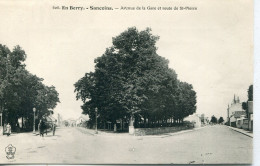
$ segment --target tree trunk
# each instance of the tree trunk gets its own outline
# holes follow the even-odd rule
[[[120,119],[121,131],[123,131],[123,121],[124,120]]]
[[[114,122],[114,125],[113,129],[114,127],[114,132],[118,131],[117,130],[116,122],[115,124]]]
[[[146,117],[144,117],[144,128],[146,128]]]
[[[133,135],[134,133],[134,129],[133,118],[133,114],[131,114],[129,122],[129,134]]]
[[[23,117],[22,118],[22,130],[24,128],[24,124]]]
[[[131,115],[129,123],[129,126],[133,126],[134,125],[133,122],[133,115]]]

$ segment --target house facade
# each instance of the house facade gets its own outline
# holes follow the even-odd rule
[[[82,114],[76,121],[76,126],[79,127],[87,127],[87,123],[89,120],[89,116],[88,115],[84,115]]]
[[[238,119],[242,117],[240,116],[245,116],[246,114],[246,113],[242,108],[242,103],[240,101],[239,97],[236,97],[234,94],[234,98],[231,104],[232,105],[228,105],[227,114],[227,121],[228,121],[230,126],[236,127],[238,123],[237,122]]]

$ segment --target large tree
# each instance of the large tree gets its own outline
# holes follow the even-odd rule
[[[224,122],[224,121],[223,117],[220,117],[218,121],[219,124],[223,122]]]
[[[211,118],[210,122],[214,124],[216,124],[218,122],[217,118],[213,115]]]
[[[32,108],[35,107],[37,110],[37,115],[41,116],[47,112],[48,112],[48,109],[53,109],[59,101],[58,94],[54,86],[48,87],[42,83],[43,79],[40,78],[26,70],[24,62],[26,58],[25,52],[17,45],[11,52],[6,46],[0,44],[0,101],[0,111],[3,112],[3,119],[5,123],[9,122],[12,126],[16,125],[18,118],[22,117],[24,119],[29,123],[30,128],[32,128],[33,114]]]
[[[248,101],[253,101],[253,85],[250,85],[248,89]]]
[[[143,119],[144,120],[148,119],[148,122],[166,121],[167,119],[175,117],[177,109],[181,109],[178,114],[181,119],[186,116],[195,112],[196,98],[196,94],[191,85],[184,83],[180,83],[177,78],[177,75],[173,69],[168,68],[168,60],[160,56],[156,52],[157,49],[155,44],[159,37],[151,34],[151,28],[140,32],[133,26],[118,36],[113,38],[113,45],[107,49],[103,55],[95,60],[95,72],[86,73],[85,76],[75,83],[76,99],[81,99],[84,103],[82,107],[84,113],[89,114],[92,121],[95,116],[95,108],[98,108],[99,117],[101,121],[110,121],[114,122],[118,119],[128,120],[132,117],[135,117],[136,121]],[[180,99],[185,100],[191,100],[185,102],[181,105],[178,103]]]

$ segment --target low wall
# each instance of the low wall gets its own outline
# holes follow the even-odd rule
[[[180,126],[170,127],[166,127],[150,128],[136,128],[135,130],[135,134],[136,136],[149,135],[155,135],[167,133],[171,133],[183,130],[191,129],[194,128],[194,127],[190,125],[185,125],[187,126]]]

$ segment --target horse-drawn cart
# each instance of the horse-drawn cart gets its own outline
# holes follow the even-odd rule
[[[45,134],[47,135],[48,132],[52,132],[52,135],[55,135],[56,126],[56,122],[57,120],[51,116],[44,116],[40,121],[40,122],[38,126],[38,129],[40,136],[42,132],[43,134],[42,133],[42,137],[44,133]]]

